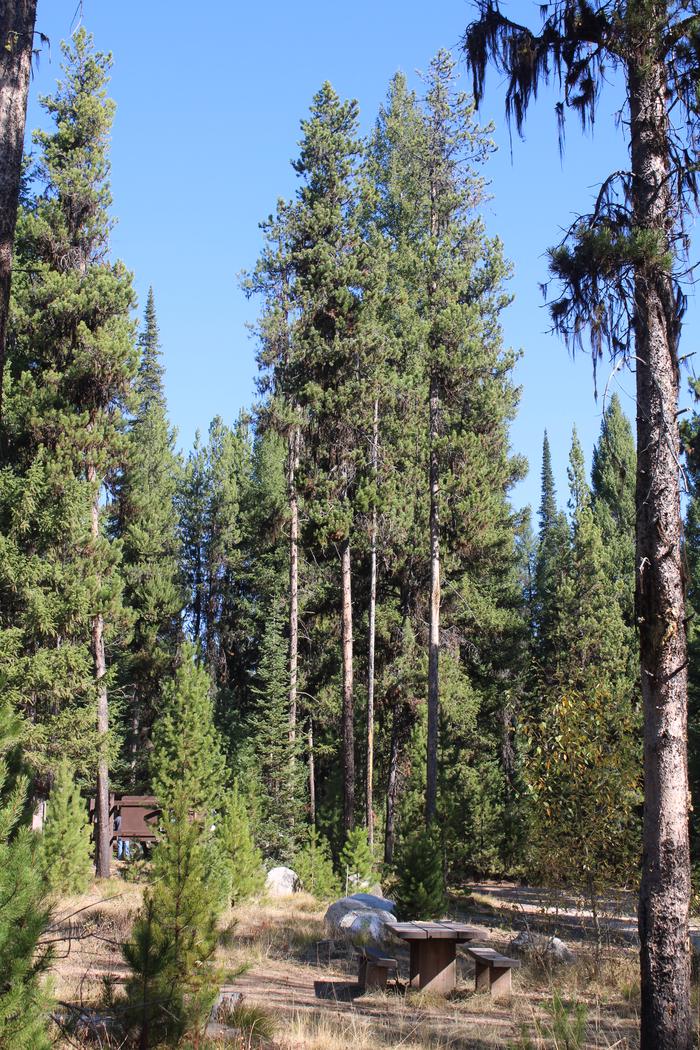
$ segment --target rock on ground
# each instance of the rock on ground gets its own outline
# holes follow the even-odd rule
[[[359,893],[341,899],[330,905],[325,915],[324,920],[327,929],[331,935],[349,940],[356,945],[368,944],[383,948],[390,942],[391,935],[385,924],[396,921],[393,910],[395,906],[394,902],[367,893]]]
[[[510,942],[509,950],[517,952],[523,955],[538,955],[551,961],[563,963],[569,963],[575,961],[575,954],[567,944],[555,936],[551,937],[546,935],[523,930]]]
[[[279,866],[270,870],[266,877],[265,888],[266,893],[272,897],[280,897],[289,896],[296,892],[299,887],[299,879],[296,873],[292,869],[283,866]]]

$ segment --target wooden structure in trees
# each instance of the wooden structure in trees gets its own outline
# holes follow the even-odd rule
[[[161,810],[155,797],[142,795],[125,795],[109,794],[110,842],[115,844],[117,837],[147,844],[155,842],[161,814]],[[90,798],[90,819],[94,822],[95,800]],[[116,815],[121,816],[121,824],[117,835],[114,825]]]

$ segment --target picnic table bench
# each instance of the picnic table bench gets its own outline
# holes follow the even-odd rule
[[[478,932],[473,927],[453,921],[441,922],[386,922],[386,928],[399,938],[408,941],[410,949],[410,983],[412,987],[445,995],[455,989],[456,983],[456,948],[458,944],[476,939]]]
[[[521,964],[519,960],[506,957],[492,949],[485,947],[467,946],[463,950],[475,960],[476,968],[475,986],[477,991],[487,990],[492,997],[509,996],[512,990],[511,974],[513,968],[519,968]]]
[[[358,984],[363,990],[368,991],[386,988],[388,972],[397,969],[397,960],[388,956],[383,955],[380,951],[369,946],[364,946],[358,949],[359,955],[359,963]]]

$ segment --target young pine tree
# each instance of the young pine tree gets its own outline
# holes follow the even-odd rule
[[[294,853],[302,830],[302,805],[303,791],[302,772],[297,761],[298,741],[289,734],[287,650],[282,631],[281,619],[276,607],[269,613],[264,629],[255,686],[252,690],[255,705],[249,718],[248,733],[258,767],[262,791],[260,835],[265,856],[278,861],[289,861]]]
[[[124,952],[134,974],[132,982],[132,1013],[142,1048],[163,1036],[176,1040],[187,1030],[199,1031],[212,1003],[216,988],[212,959],[217,944],[217,922],[223,904],[221,852],[216,839],[216,812],[225,789],[224,765],[213,723],[210,680],[205,670],[195,664],[191,647],[186,647],[174,679],[165,685],[163,697],[164,716],[155,726],[152,777],[154,791],[162,808],[162,826],[153,861],[153,878],[135,925],[132,944]]]
[[[47,885],[52,892],[62,894],[82,893],[86,890],[93,873],[91,832],[85,800],[81,796],[69,763],[64,760],[58,768],[48,803],[47,816],[41,843],[41,858],[44,875]]]
[[[397,866],[399,881],[395,892],[398,914],[406,921],[424,919],[439,919],[444,916],[446,905],[442,844],[436,827],[432,826],[426,830],[419,829],[410,834],[403,843]]]
[[[311,825],[308,829],[307,836],[293,859],[292,865],[299,878],[302,888],[322,902],[337,896],[339,889],[339,880],[334,870],[329,844],[326,839],[317,832],[315,826]]]
[[[367,830],[363,828],[356,828],[348,834],[339,859],[341,876],[345,881],[348,892],[353,892],[366,889],[371,885],[374,873],[374,860],[368,840]]]
[[[4,1050],[47,1050],[51,1044],[47,1030],[48,1003],[43,981],[51,961],[50,952],[39,942],[49,922],[49,915],[37,850],[37,838],[23,822],[27,785],[26,777],[13,775],[18,763],[18,746],[21,730],[20,722],[6,702],[0,708],[0,1043]]]
[[[253,839],[246,801],[240,792],[236,782],[233,789],[225,798],[222,815],[217,825],[217,836],[230,877],[230,899],[232,903],[237,904],[261,891],[264,885],[265,873],[262,856]]]

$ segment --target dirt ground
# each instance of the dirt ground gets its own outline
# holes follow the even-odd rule
[[[271,1045],[286,1050],[370,1050],[395,1047],[404,1050],[484,1050],[488,1048],[569,1047],[636,1048],[639,1007],[636,950],[623,944],[606,948],[601,976],[592,979],[592,956],[583,931],[575,945],[576,963],[547,969],[535,961],[514,972],[512,998],[498,1002],[474,991],[473,964],[465,957],[458,958],[458,988],[448,999],[407,991],[408,953],[404,945],[397,945],[398,978],[385,993],[358,995],[356,955],[350,946],[329,940],[323,924],[324,906],[301,893],[284,901],[259,901],[232,911],[222,925],[217,961],[222,985],[242,994],[245,1006],[264,1016],[273,1032]],[[50,936],[56,939],[55,994],[61,1003],[88,1007],[103,1000],[106,987],[117,996],[126,976],[119,946],[127,939],[141,896],[141,887],[116,878],[96,885],[87,896],[63,901]],[[512,900],[502,903],[482,885],[455,898],[455,912],[474,921],[480,911],[486,909],[479,942],[505,951],[522,916],[512,916]],[[585,1014],[585,1037],[572,1043],[570,1031],[578,1014]],[[228,1045],[250,1048],[257,1044],[250,1035]],[[557,1012],[552,1003],[557,995],[563,1003]]]

